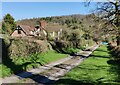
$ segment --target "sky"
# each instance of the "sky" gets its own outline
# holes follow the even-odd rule
[[[16,21],[19,20],[23,19],[27,19],[41,17],[59,16],[65,15],[78,14],[83,14],[83,15],[92,13],[95,8],[96,4],[95,6],[95,2],[91,2],[90,6],[86,7],[85,8],[85,3],[83,2],[2,2],[2,17],[3,17],[8,13],[12,15]]]

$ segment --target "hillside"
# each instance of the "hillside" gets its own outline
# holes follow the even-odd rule
[[[32,27],[34,27],[36,21],[45,20],[49,23],[50,22],[52,22],[62,24],[67,23],[68,20],[76,19],[79,20],[83,20],[81,19],[85,18],[85,15],[69,15],[67,16],[58,16],[50,17],[36,18],[28,19],[18,20],[17,23],[18,24],[22,25],[20,24],[24,25],[28,25]]]
[[[96,23],[93,18],[95,16],[91,14],[89,15],[83,15],[77,14],[75,15],[61,16],[47,17],[41,18],[37,18],[27,19],[19,20],[18,19],[17,24],[23,25],[27,25],[33,27],[35,26],[36,21],[44,20],[48,22],[46,23],[52,23],[50,22],[55,23],[59,23],[60,25],[64,25],[68,24],[66,25],[75,24],[83,24],[85,28],[91,27],[92,26],[96,24]]]
[[[19,20],[18,19],[17,24],[22,25],[27,25],[33,27],[34,27],[37,21],[45,20],[47,22],[47,26],[49,26],[46,28],[50,28],[49,30],[51,29],[52,31],[52,24],[53,26],[56,22],[57,23],[56,30],[58,25],[58,30],[60,26],[61,27],[64,29],[66,28],[71,29],[69,28],[74,29],[78,29],[78,28],[87,33],[91,36],[100,36],[102,33],[102,35],[106,34],[106,30],[102,29],[107,27],[104,26],[104,21],[101,19],[99,19],[93,14],[86,15],[74,14],[75,15],[61,16],[48,17],[38,18],[27,19]]]

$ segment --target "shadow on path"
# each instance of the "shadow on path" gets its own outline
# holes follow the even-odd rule
[[[56,82],[54,85],[95,85],[90,83],[85,83],[81,81],[72,79],[61,79],[57,81]],[[85,79],[84,81],[86,81]]]
[[[91,57],[95,57],[102,58],[111,58],[108,56],[104,56],[96,55],[92,54]]]
[[[96,49],[96,51],[107,52],[109,52],[101,49],[100,49]]]

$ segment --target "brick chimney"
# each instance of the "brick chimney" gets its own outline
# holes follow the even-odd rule
[[[41,21],[40,22],[40,27],[44,27],[42,28],[46,27],[47,23],[43,20]]]

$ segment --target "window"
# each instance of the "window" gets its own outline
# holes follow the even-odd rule
[[[21,34],[21,32],[22,31],[18,30],[18,34]]]

